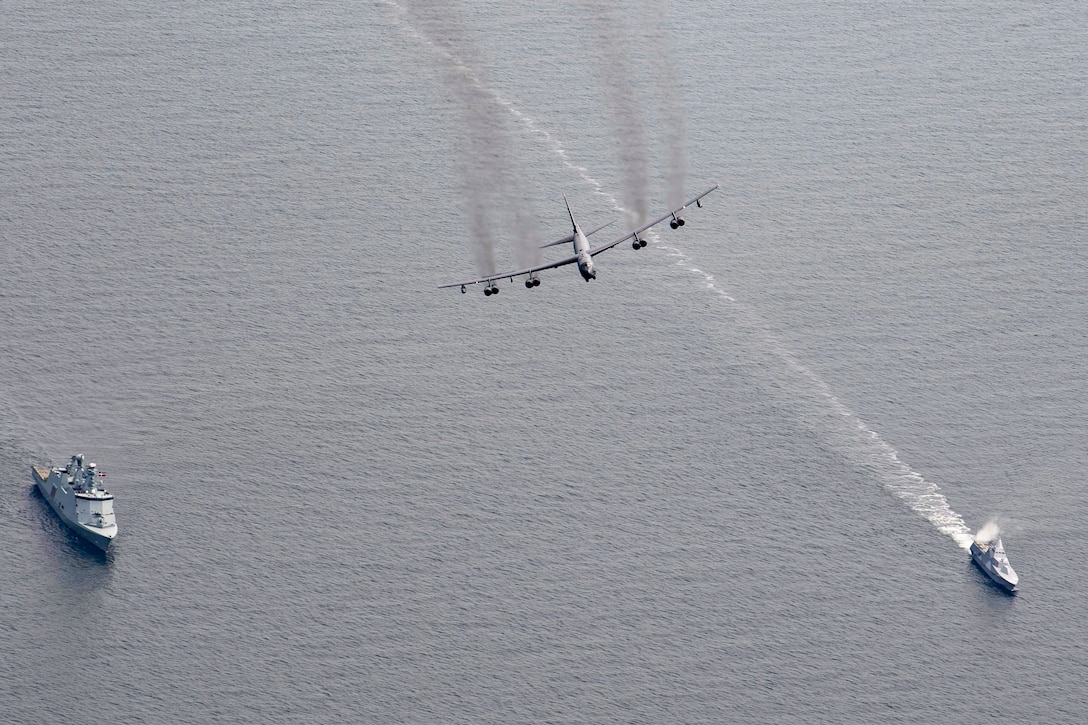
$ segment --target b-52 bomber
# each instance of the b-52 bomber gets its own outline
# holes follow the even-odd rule
[[[571,264],[577,264],[578,271],[587,282],[596,278],[596,270],[593,261],[593,257],[628,240],[632,240],[632,247],[637,250],[648,245],[643,235],[647,230],[668,219],[673,230],[686,224],[682,214],[692,203],[701,208],[703,198],[721,186],[716,184],[678,207],[626,234],[600,246],[590,247],[587,237],[608,226],[608,223],[584,234],[574,219],[565,195],[564,200],[573,229],[570,235],[545,245],[541,248],[572,242],[574,254],[561,260],[524,269],[493,274],[466,281],[440,285],[440,288],[460,287],[462,293],[466,293],[469,285],[485,284],[484,293],[486,297],[498,293],[497,280],[507,279],[512,282],[515,277],[525,276],[525,286],[530,289],[540,285],[539,272]]]

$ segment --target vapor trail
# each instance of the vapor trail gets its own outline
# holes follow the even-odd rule
[[[400,18],[405,27],[439,56],[446,82],[463,116],[467,144],[460,152],[473,248],[478,272],[483,276],[496,272],[494,231],[496,218],[501,218],[513,232],[515,253],[519,264],[532,265],[540,261],[538,231],[526,209],[526,199],[517,193],[518,184],[510,149],[511,139],[509,120],[484,77],[485,70],[468,59],[480,57],[471,35],[454,7],[446,3],[428,3],[421,0],[406,0],[407,8],[392,2],[386,3],[403,14],[410,11],[416,24]]]
[[[623,21],[619,6],[609,3],[585,3],[585,8],[596,31],[595,36],[601,40],[602,56],[600,60],[603,90],[617,133],[617,147],[620,163],[622,195],[625,205],[630,212],[628,222],[631,229],[639,226],[647,219],[649,210],[648,158],[649,152],[642,105],[636,96],[633,68],[627,50],[632,43]]]
[[[666,5],[662,0],[645,0],[620,7],[613,4],[598,5],[587,0],[583,5],[594,29],[593,37],[601,49],[600,64],[604,96],[617,133],[622,192],[625,204],[634,211],[631,221],[643,222],[648,213],[649,141],[646,130],[647,110],[656,111],[656,119],[663,132],[662,142],[665,146],[667,186],[666,199],[671,209],[679,206],[684,201],[688,147],[685,114],[673,57]],[[653,92],[640,94],[636,82],[640,70],[631,63],[634,55],[649,59],[649,68],[642,68],[653,77]]]
[[[487,222],[495,207],[484,188],[498,179],[501,188],[512,189],[514,184],[509,168],[505,130],[501,122],[496,126],[493,111],[500,107],[515,117],[530,134],[542,140],[571,169],[635,225],[648,217],[648,146],[642,105],[637,99],[627,47],[635,44],[627,37],[617,9],[610,5],[587,8],[600,26],[606,50],[602,63],[612,113],[617,129],[624,205],[602,190],[601,182],[589,175],[586,168],[572,162],[561,144],[482,78],[482,70],[464,59],[473,56],[469,37],[453,10],[426,5],[420,0],[403,0],[413,7],[413,19],[425,27],[423,32],[407,19],[407,9],[393,0],[378,0],[394,11],[403,29],[441,57],[452,88],[469,116],[467,125],[472,130],[470,158],[465,160],[471,221],[476,239],[478,256],[490,265],[482,274],[494,272],[494,240]],[[684,114],[671,56],[671,44],[664,29],[661,36],[648,43],[662,72],[658,77],[658,98],[662,98],[668,157],[668,201],[672,207],[683,203],[687,150]],[[539,235],[526,209],[526,200],[511,192],[499,207],[512,210],[519,243],[515,251],[523,264],[539,263]],[[658,0],[650,0],[655,15],[650,22],[663,29],[666,24],[665,5]],[[482,168],[477,159],[486,158],[488,139],[494,139],[495,165]]]
[[[659,29],[650,42],[660,72],[656,75],[658,86],[658,96],[662,110],[661,121],[665,129],[667,152],[667,202],[672,209],[684,202],[688,151],[688,143],[686,127],[686,115],[680,92],[679,80],[673,60],[671,36],[667,29],[667,4],[661,0],[651,0],[651,27]]]
[[[539,127],[536,120],[516,107],[513,102],[498,91],[484,83],[459,57],[440,47],[429,38],[418,30],[407,20],[405,8],[391,0],[378,0],[394,11],[396,19],[403,29],[412,37],[435,51],[472,81],[473,87],[511,114],[522,126],[528,134],[534,137],[559,157],[562,163],[592,188],[592,193],[608,201],[614,210],[622,213],[627,211],[613,196],[604,191],[602,183],[590,174],[587,168],[573,162],[565,147],[548,131]]]

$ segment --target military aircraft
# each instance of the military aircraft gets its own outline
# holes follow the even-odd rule
[[[497,294],[499,290],[496,281],[502,279],[513,281],[514,277],[526,276],[525,286],[530,289],[540,285],[539,272],[575,263],[581,275],[587,282],[597,277],[593,257],[630,239],[635,250],[647,246],[646,239],[639,235],[658,224],[670,218],[670,228],[675,229],[686,224],[682,214],[692,203],[701,208],[703,198],[721,186],[715,185],[678,207],[626,234],[598,247],[590,247],[587,237],[604,228],[608,223],[584,234],[574,219],[564,193],[564,199],[573,229],[572,234],[543,246],[542,248],[573,242],[574,255],[557,261],[519,270],[493,274],[466,281],[440,285],[439,288],[460,287],[462,293],[467,293],[467,286],[483,284],[485,297]]]

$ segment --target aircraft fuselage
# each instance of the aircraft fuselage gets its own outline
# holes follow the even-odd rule
[[[597,277],[590,252],[590,246],[587,238],[574,219],[564,194],[564,199],[573,228],[573,250],[577,258],[577,264],[580,274],[586,282]]]

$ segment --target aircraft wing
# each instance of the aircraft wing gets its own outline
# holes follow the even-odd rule
[[[719,183],[689,200],[678,208],[674,209],[630,232],[625,235],[607,243],[589,250],[589,254],[592,256],[612,248],[626,241],[668,219],[677,220],[685,209],[692,204],[697,204],[701,207],[701,199],[721,187]]]
[[[558,261],[519,270],[494,274],[466,281],[440,285],[438,288],[461,287],[483,283],[488,283],[504,279],[512,279],[517,276],[533,274],[540,271],[551,269],[573,263],[577,261],[577,256],[573,255]]]

